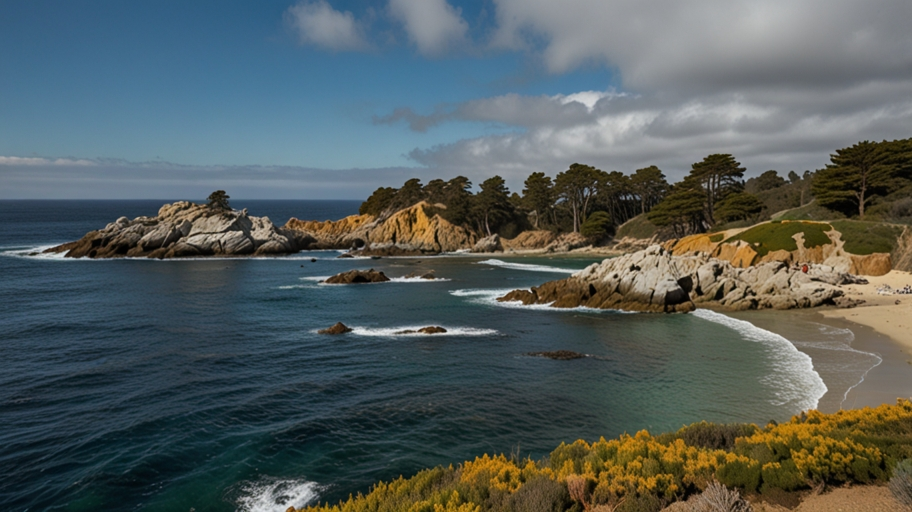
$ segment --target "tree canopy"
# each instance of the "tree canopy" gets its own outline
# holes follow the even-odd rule
[[[230,210],[231,208],[229,202],[230,196],[223,190],[216,190],[209,195],[207,199],[207,205],[210,209],[217,210]]]

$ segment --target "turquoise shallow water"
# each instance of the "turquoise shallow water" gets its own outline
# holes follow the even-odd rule
[[[738,320],[712,313],[667,316],[519,307],[492,301],[502,291],[561,278],[595,260],[577,258],[455,257],[339,261],[335,252],[317,252],[272,259],[75,261],[28,255],[37,247],[71,240],[122,215],[155,214],[157,202],[0,202],[6,223],[0,233],[0,300],[0,502],[0,510],[277,510],[318,500],[333,501],[369,488],[373,482],[487,453],[516,451],[539,458],[563,441],[608,437],[644,429],[660,432],[702,419],[721,422],[783,420],[816,403],[826,389],[808,357],[783,338]],[[336,218],[356,211],[358,202],[255,202],[234,205],[282,222],[287,218]],[[404,280],[364,286],[323,286],[317,280],[344,270],[372,267],[392,277],[433,269],[443,281],[427,282]],[[560,362],[525,355],[527,351],[571,349],[594,357]],[[445,326],[446,336],[395,335],[398,330],[429,325]],[[333,338],[314,332],[339,320],[356,330]]]

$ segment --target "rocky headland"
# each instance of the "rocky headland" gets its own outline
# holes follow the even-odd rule
[[[811,265],[807,272],[783,262],[772,261],[745,268],[741,268],[703,253],[676,256],[661,246],[655,245],[646,249],[591,265],[565,279],[548,282],[528,290],[515,290],[497,299],[501,301],[519,301],[526,305],[545,304],[558,308],[585,307],[647,312],[689,312],[700,306],[724,310],[776,309],[805,308],[836,304],[836,300],[845,294],[840,285],[864,281],[859,278],[824,265]]]
[[[128,257],[173,258],[207,256],[255,256],[289,254],[310,247],[316,240],[300,232],[278,228],[266,217],[248,216],[247,210],[224,210],[184,201],[163,205],[155,217],[142,216],[131,220],[123,216],[100,230],[89,232],[79,240],[47,249],[45,253],[62,253],[71,258],[109,258]]]

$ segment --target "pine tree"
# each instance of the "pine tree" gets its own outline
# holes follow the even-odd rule
[[[901,174],[907,160],[903,155],[907,141],[898,141],[877,143],[864,140],[850,147],[837,150],[831,157],[831,163],[824,169],[818,171],[812,185],[812,189],[819,204],[828,208],[847,212],[849,208],[856,209],[860,219],[864,219],[866,205],[874,196],[886,193],[896,185],[897,175]]]
[[[553,184],[551,178],[546,176],[544,172],[534,172],[525,180],[522,199],[525,207],[534,213],[534,225],[535,229],[539,229],[543,218],[547,219],[549,214],[553,211],[554,203],[556,198]]]
[[[207,199],[207,205],[210,209],[217,210],[230,210],[229,200],[230,198],[224,190],[217,190],[210,194]]]

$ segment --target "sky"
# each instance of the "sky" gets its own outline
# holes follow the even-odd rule
[[[824,167],[835,150],[865,140],[912,138],[912,2],[905,0],[491,0],[472,2],[441,0],[80,1],[0,0],[0,199],[156,199],[204,197],[221,188],[237,199],[364,199],[378,186],[399,186],[407,179],[468,177],[476,184],[496,173],[516,192],[532,171],[554,176],[576,162],[628,173],[650,165],[658,165],[672,182],[681,179],[695,162],[712,153],[730,153],[747,168],[747,177],[772,169],[784,173]]]

